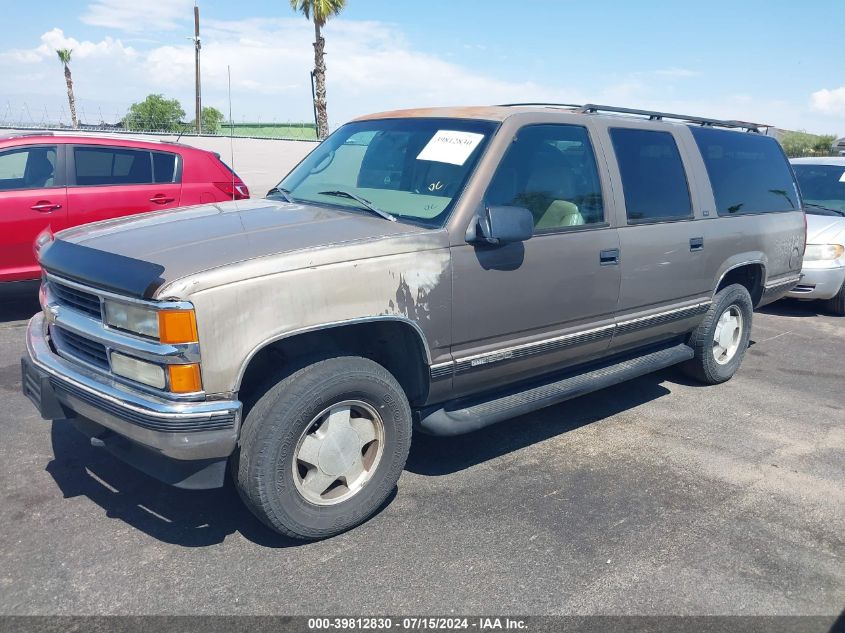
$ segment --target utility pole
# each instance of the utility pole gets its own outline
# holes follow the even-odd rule
[[[194,10],[195,34],[193,39],[195,44],[195,75],[196,115],[195,122],[197,135],[202,132],[202,128],[201,115],[202,111],[201,94],[200,57],[201,46],[199,20],[199,8],[195,3]]]

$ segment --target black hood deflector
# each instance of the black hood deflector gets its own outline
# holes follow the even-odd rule
[[[39,256],[40,265],[48,272],[87,285],[120,294],[143,299],[151,299],[156,291],[164,282],[162,274],[166,268],[160,265],[84,246],[58,239],[45,246]]]

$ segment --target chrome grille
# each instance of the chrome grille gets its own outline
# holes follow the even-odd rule
[[[63,328],[54,325],[49,329],[57,351],[61,355],[65,355],[106,370],[110,368],[106,347],[101,343],[90,340]]]
[[[58,304],[66,306],[81,311],[98,319],[101,319],[101,306],[99,296],[52,280],[50,282],[50,288]]]

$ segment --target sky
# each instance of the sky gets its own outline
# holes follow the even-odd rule
[[[845,135],[845,58],[835,36],[845,20],[845,0],[711,0],[707,3],[682,1],[580,2],[573,0],[348,0],[347,8],[325,27],[329,115],[332,128],[360,114],[404,107],[538,101],[611,104],[714,117],[749,120],[789,129]],[[151,92],[179,99],[191,119],[193,103],[193,0],[39,0],[35,2],[0,1],[6,27],[0,43],[0,122],[53,119],[67,110],[65,83],[55,48],[73,48],[72,68],[79,113],[84,122],[114,121]],[[227,66],[231,68],[232,114],[236,121],[311,121],[310,71],[313,65],[313,25],[291,11],[288,0],[201,0],[203,102],[228,114]]]

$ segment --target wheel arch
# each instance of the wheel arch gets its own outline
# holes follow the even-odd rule
[[[713,296],[728,285],[735,284],[743,285],[748,290],[752,300],[752,304],[756,307],[762,299],[764,290],[767,272],[765,260],[761,258],[755,258],[727,265],[719,277],[714,287]]]
[[[267,339],[253,349],[240,367],[234,391],[240,395],[258,387],[262,377],[269,371],[281,376],[287,369],[296,370],[304,363],[332,356],[347,354],[365,357],[379,363],[392,373],[403,388],[412,404],[424,402],[428,395],[430,380],[431,353],[423,331],[417,323],[399,316],[386,315],[335,322],[283,333]]]

